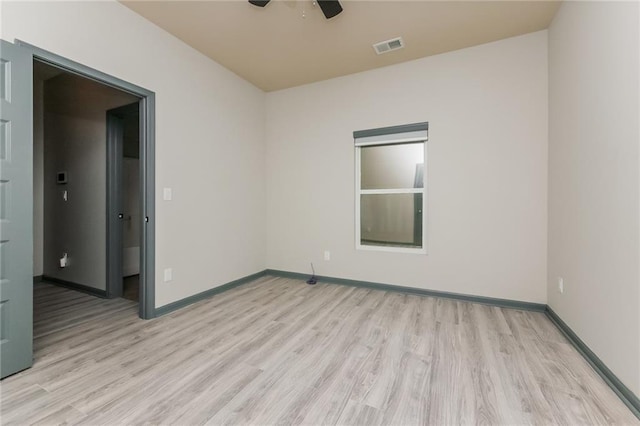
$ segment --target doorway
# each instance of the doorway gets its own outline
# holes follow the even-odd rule
[[[138,284],[139,316],[146,320],[155,317],[155,231],[154,227],[155,205],[155,94],[147,90],[20,41],[16,41],[17,45],[23,47],[32,53],[33,61],[118,91],[134,97],[136,101],[115,112],[122,117],[126,116],[127,132],[137,131],[137,149],[135,154],[131,154],[132,150],[127,147],[127,156],[137,155],[138,175],[137,186],[138,192],[137,215],[130,215],[130,228],[137,229],[137,247],[129,251],[127,259],[128,276],[137,276]],[[113,111],[108,111],[107,116],[107,163],[106,236],[106,283],[104,295],[108,297],[121,297],[123,293],[122,282],[123,272],[123,242],[122,233],[124,214],[121,203],[116,200],[122,199],[122,159],[116,166],[116,170],[120,175],[114,177],[112,164],[113,144],[112,121]],[[135,256],[139,260],[136,268],[131,265]],[[138,119],[135,128],[131,125],[134,115]],[[118,234],[117,240],[111,237]]]
[[[0,379],[32,366],[33,360],[33,310],[34,244],[34,135],[33,70],[36,62],[117,90],[138,99],[139,120],[140,216],[138,221],[140,228],[139,295],[138,314],[140,318],[149,319],[155,316],[155,96],[151,91],[18,40],[13,43],[0,40],[0,129],[0,207],[1,236],[0,241],[0,321],[2,325],[0,344]],[[77,193],[78,185],[72,194],[65,187],[73,178],[68,170],[55,168],[54,194],[58,201]],[[64,269],[74,260],[63,252],[52,258]],[[113,257],[107,256],[107,272],[111,269]],[[105,234],[104,228],[87,231]],[[108,254],[111,248],[102,246],[102,250]],[[107,223],[111,217],[107,209]],[[111,230],[107,224],[106,234]]]
[[[60,285],[102,297],[119,297],[110,290],[107,272],[109,262],[108,251],[108,234],[112,232],[107,226],[107,206],[111,196],[123,198],[124,185],[120,185],[113,193],[108,192],[107,171],[112,160],[107,156],[108,110],[132,103],[136,110],[129,121],[132,132],[138,132],[139,126],[137,109],[139,98],[111,87],[38,61],[33,61],[34,112],[34,275],[49,283]],[[139,134],[128,138],[132,146],[130,150],[139,153]],[[140,197],[139,179],[135,179],[135,205],[137,211]],[[123,256],[122,248],[118,255]]]

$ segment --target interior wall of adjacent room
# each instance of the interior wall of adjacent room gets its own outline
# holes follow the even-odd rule
[[[564,2],[549,29],[549,85],[550,93],[549,162],[549,260],[548,285],[549,305],[635,394],[640,396],[640,102],[639,90],[640,8],[638,2]],[[564,281],[564,293],[559,293],[558,280],[561,276]]]
[[[65,73],[44,82],[44,204],[44,275],[50,277],[103,290],[106,290],[106,201],[107,169],[106,114],[108,110],[137,101],[135,97],[107,86],[70,74]],[[67,184],[57,183],[56,177],[59,172],[67,173]],[[61,268],[59,260],[66,252],[68,256],[68,266]],[[62,197],[66,191],[67,201]]]
[[[267,267],[304,273],[311,272],[309,262],[314,262],[317,274],[468,294],[546,303],[547,220],[547,32],[543,31],[326,81],[267,94]],[[430,125],[426,167],[427,204],[427,255],[405,254],[355,250],[354,149],[352,131],[425,121]],[[331,261],[323,261],[323,251],[331,251]]]
[[[265,269],[265,207],[264,92],[193,49],[116,1],[92,2],[44,2],[3,2],[2,7],[1,38],[7,40],[19,39],[155,92],[156,96],[156,292],[156,306],[161,306]],[[164,284],[162,280],[164,268],[173,268],[173,281]],[[173,201],[162,201],[163,187],[172,187]]]

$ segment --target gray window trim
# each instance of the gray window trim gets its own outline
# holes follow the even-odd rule
[[[355,131],[353,133],[354,140],[355,139],[376,136],[380,136],[385,135],[406,133],[411,132],[424,131],[428,131],[428,122],[421,122],[417,123],[402,125],[379,128]]]
[[[143,212],[140,279],[142,283],[139,306],[139,318],[148,319],[155,317],[155,158],[155,93],[146,89],[68,59],[25,42],[16,39],[15,44],[29,50],[32,54],[33,58],[50,65],[123,91],[141,98],[140,104],[141,110],[141,148],[140,157],[142,173],[142,183],[143,193],[142,202]]]

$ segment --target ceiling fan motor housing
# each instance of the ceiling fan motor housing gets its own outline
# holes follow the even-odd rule
[[[343,11],[343,9],[338,0],[317,0],[317,3],[320,7],[326,18],[329,19],[334,17]],[[260,7],[265,7],[271,0],[248,0],[250,4]]]
[[[338,0],[318,0],[318,4],[322,10],[326,18],[329,19],[334,17],[343,11],[343,9]]]
[[[260,7],[264,7],[268,4],[270,0],[249,0],[249,3],[256,6]]]

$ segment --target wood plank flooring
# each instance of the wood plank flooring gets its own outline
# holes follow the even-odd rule
[[[155,320],[138,320],[136,304],[124,299],[105,300],[46,284],[35,287],[35,360],[34,367],[1,382],[1,424],[261,424],[442,425],[475,424],[638,424],[640,423],[543,314],[435,298],[320,283],[312,287],[299,280],[265,277]]]

